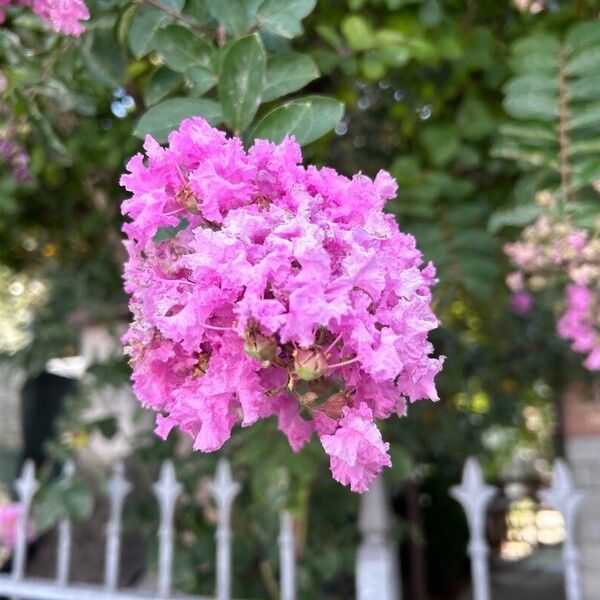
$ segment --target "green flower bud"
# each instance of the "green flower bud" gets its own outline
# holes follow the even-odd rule
[[[301,349],[294,352],[294,371],[296,376],[300,379],[306,381],[313,381],[323,376],[325,372],[327,365],[326,359],[321,352],[314,350],[307,350]]]
[[[261,335],[260,333],[255,332],[253,333],[247,333],[246,336],[244,346],[244,350],[249,356],[262,362],[263,366],[267,366],[275,359],[277,348],[277,343],[274,338]]]

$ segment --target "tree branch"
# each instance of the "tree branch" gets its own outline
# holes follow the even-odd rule
[[[168,16],[188,27],[196,30],[204,34],[212,35],[214,32],[199,22],[162,4],[159,0],[141,0],[139,1],[144,2],[159,10]]]
[[[558,85],[559,107],[558,124],[559,146],[559,170],[561,181],[561,189],[564,201],[567,202],[570,198],[572,193],[571,186],[571,170],[569,162],[569,146],[568,123],[569,114],[568,97],[568,92],[566,83],[565,66],[565,56],[562,49],[559,56],[558,73]]]

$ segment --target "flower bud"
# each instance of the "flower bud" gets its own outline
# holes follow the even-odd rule
[[[260,333],[255,332],[253,333],[247,333],[245,339],[244,350],[249,356],[262,362],[263,366],[267,366],[275,359],[277,348],[277,344],[274,338],[261,335]]]
[[[306,381],[313,381],[323,376],[327,365],[326,359],[321,352],[314,350],[309,350],[301,349],[294,352],[294,371],[296,376],[300,379]]]
[[[350,397],[347,392],[342,391],[332,395],[319,406],[319,410],[331,418],[336,420],[339,419],[342,415],[343,408],[348,405]]]

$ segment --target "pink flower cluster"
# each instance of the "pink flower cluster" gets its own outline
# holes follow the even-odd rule
[[[18,528],[23,513],[21,505],[16,503],[10,503],[8,504],[0,505],[0,545],[11,551],[16,545]],[[30,538],[33,537],[33,530],[30,530],[28,534]]]
[[[81,35],[85,29],[81,22],[89,19],[90,14],[87,6],[83,0],[0,0],[0,22],[4,21],[6,8],[12,5],[23,6],[29,7],[36,14],[44,20],[48,22],[56,32],[76,37]]]
[[[595,371],[600,370],[600,330],[598,326],[598,318],[594,319],[594,315],[600,314],[600,304],[598,295],[584,285],[571,284],[567,287],[566,300],[566,310],[557,324],[557,329],[561,337],[572,342],[571,347],[574,351],[587,354],[584,366],[590,370]]]
[[[554,218],[548,213],[539,218],[535,223],[524,230],[521,241],[505,246],[506,253],[519,269],[508,276],[507,282],[513,293],[513,307],[515,297],[520,296],[519,306],[523,307],[527,288],[535,292],[551,286],[566,284],[566,309],[556,326],[560,337],[570,341],[572,350],[588,355],[583,365],[591,371],[600,370],[600,238],[590,236],[586,231],[574,227],[568,222]]]
[[[439,324],[431,308],[431,287],[435,282],[434,266],[424,265],[413,237],[400,232],[394,218],[381,212],[385,202],[395,196],[396,182],[382,170],[373,181],[360,173],[349,180],[330,168],[302,167],[300,147],[290,138],[277,145],[258,139],[247,152],[242,143],[197,118],[184,120],[164,149],[149,135],[144,142],[145,154],[132,157],[120,182],[133,195],[123,202],[122,211],[132,219],[123,226],[129,256],[124,274],[133,320],[124,340],[133,370],[134,390],[143,404],[157,411],[157,433],[165,437],[174,426],[193,437],[195,450],[214,451],[222,446],[238,421],[244,427],[274,415],[294,451],[300,450],[315,431],[329,457],[333,478],[361,493],[383,468],[391,465],[388,448],[373,420],[406,413],[406,400],[437,399],[434,377],[441,369],[444,358],[433,358],[428,333]]]

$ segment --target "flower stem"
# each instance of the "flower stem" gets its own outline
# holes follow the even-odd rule
[[[359,361],[359,357],[354,357],[354,358],[327,366],[327,369],[331,369],[341,367],[347,366],[354,363]]]
[[[342,333],[340,333],[334,340],[323,352],[324,355],[327,355],[340,340],[342,337]]]

